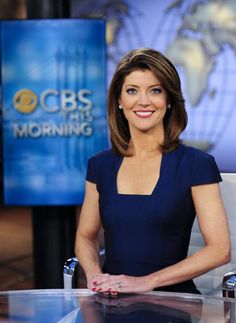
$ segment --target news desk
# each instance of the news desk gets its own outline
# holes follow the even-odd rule
[[[0,323],[5,322],[18,323],[22,322],[51,323],[106,323],[157,323],[200,322],[216,323],[229,322],[236,322],[235,308],[236,302],[234,299],[229,299],[220,297],[206,296],[178,293],[154,292],[143,294],[124,295],[117,298],[109,298],[90,292],[85,289],[75,289],[71,291],[59,290],[26,290],[18,291],[0,292]]]

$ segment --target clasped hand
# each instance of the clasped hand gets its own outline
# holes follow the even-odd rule
[[[115,295],[119,293],[141,293],[150,291],[154,288],[151,285],[150,279],[148,276],[136,277],[124,275],[116,275],[104,274],[100,273],[87,277],[88,283],[88,288],[95,292],[99,292],[107,294]]]

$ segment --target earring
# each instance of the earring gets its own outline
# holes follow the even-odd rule
[[[169,109],[171,109],[171,104],[168,104],[167,107]]]
[[[123,109],[122,105],[120,103],[118,107],[120,108],[118,109]]]

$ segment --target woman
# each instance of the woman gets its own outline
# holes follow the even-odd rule
[[[219,189],[221,178],[213,157],[197,149],[183,145],[179,138],[187,123],[187,119],[179,76],[173,64],[162,54],[151,49],[138,49],[130,52],[120,62],[111,81],[108,96],[108,116],[112,148],[101,152],[89,159],[88,166],[85,196],[76,237],[76,254],[85,272],[89,289],[105,293],[138,293],[154,290],[199,293],[192,279],[216,267],[227,263],[230,259],[230,241],[226,217]],[[190,235],[195,213],[205,242],[204,248],[187,257]],[[106,254],[104,268],[100,268],[98,256],[98,232],[102,226],[104,230]]]

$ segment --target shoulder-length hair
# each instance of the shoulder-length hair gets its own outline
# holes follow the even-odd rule
[[[130,156],[127,152],[130,139],[130,135],[129,126],[122,109],[118,108],[122,87],[125,80],[125,77],[135,70],[151,70],[159,80],[167,95],[167,103],[170,104],[171,108],[167,109],[163,120],[164,132],[164,141],[160,148],[164,152],[169,152],[175,149],[181,142],[179,138],[180,134],[185,128],[187,124],[187,117],[184,100],[181,88],[181,82],[177,71],[173,64],[161,53],[152,49],[144,48],[133,50],[123,57],[116,69],[110,84],[108,92],[107,108],[108,110],[108,121],[110,132],[110,137],[113,150],[119,155],[126,156]]]

